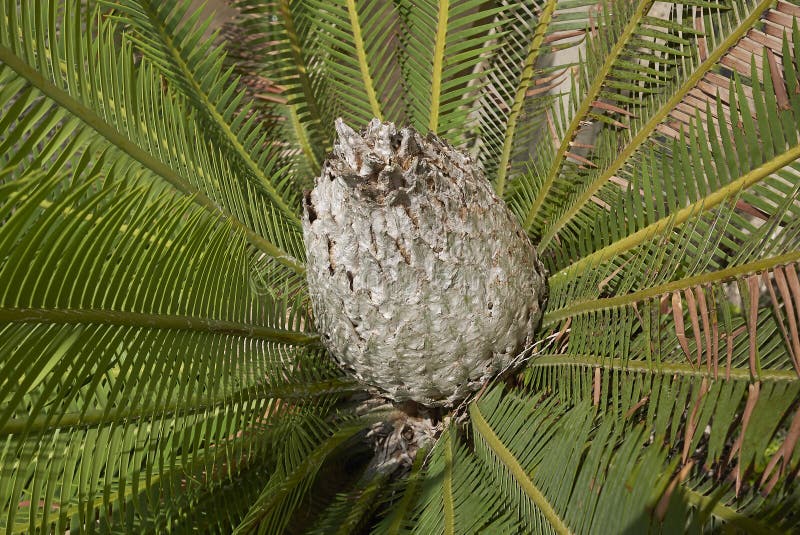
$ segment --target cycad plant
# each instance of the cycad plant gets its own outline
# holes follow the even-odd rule
[[[234,0],[239,16],[223,33],[209,36],[205,15],[179,0],[1,0],[0,5],[0,505],[0,528],[8,533],[123,532],[517,533],[790,532],[800,529],[800,4],[782,0],[601,0],[475,1]],[[373,118],[435,134],[464,155],[507,204],[549,272],[549,299],[538,329],[504,372],[439,406],[388,402],[379,390],[339,367],[316,332],[306,279],[302,195],[324,171],[339,118],[358,131]],[[486,229],[504,223],[485,217]]]

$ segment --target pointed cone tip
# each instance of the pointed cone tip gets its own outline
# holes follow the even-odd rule
[[[347,140],[357,135],[354,129],[347,125],[341,117],[340,117],[335,120],[335,128],[340,140]]]

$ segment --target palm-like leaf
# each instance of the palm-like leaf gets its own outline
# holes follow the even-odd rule
[[[252,198],[248,203],[255,206],[269,206],[272,213],[271,220],[262,222],[260,232],[268,234],[285,250],[297,258],[302,258],[302,247],[298,247],[299,220],[297,216],[298,196],[280,167],[276,149],[267,142],[269,131],[256,121],[259,115],[249,113],[253,103],[240,104],[244,93],[237,91],[237,83],[223,68],[224,53],[221,49],[202,39],[203,26],[196,25],[199,13],[182,23],[181,18],[189,7],[187,2],[115,2],[108,5],[126,16],[123,21],[132,23],[135,31],[131,40],[187,98],[192,105],[210,141],[224,149],[228,160],[235,166],[242,181],[236,189],[247,192]]]
[[[254,263],[266,252],[294,270],[295,262],[249,228],[251,208],[238,191],[228,164],[204,144],[181,99],[163,91],[152,67],[132,65],[129,47],[114,56],[113,33],[91,12],[71,7],[58,19],[55,11],[18,11],[14,5],[3,5],[2,19],[15,21],[23,41],[2,33],[4,123],[2,175],[2,272],[3,368],[1,426],[4,435],[2,501],[5,505],[4,526],[13,532],[44,530],[53,522],[62,530],[86,524],[98,504],[105,504],[102,523],[125,518],[125,509],[152,506],[178,490],[210,489],[248,465],[268,458],[269,419],[282,413],[275,399],[305,401],[346,388],[335,371],[313,365],[315,338],[299,329],[308,321],[303,313],[287,316],[290,298],[302,312],[303,293],[274,300],[254,291]],[[45,37],[59,25],[65,49],[45,49]],[[62,70],[65,64],[86,65],[85,71]],[[82,21],[97,33],[79,34]],[[159,110],[160,114],[140,114],[142,110]]]
[[[691,0],[665,6],[647,0],[594,3],[581,0],[529,2],[315,2],[236,0],[239,43],[228,43],[232,56],[204,37],[203,17],[182,0],[2,2],[0,8],[0,495],[2,528],[12,532],[205,530],[271,533],[289,531],[399,533],[693,531],[697,530],[796,531],[800,452],[800,6],[792,2]],[[356,386],[317,345],[304,286],[304,251],[298,226],[300,189],[320,170],[337,115],[356,125],[374,116],[432,130],[472,153],[535,241],[550,270],[551,299],[526,370],[453,410],[433,448],[420,450],[407,476],[397,479],[350,458],[379,413],[364,417]],[[246,97],[233,71],[267,81],[275,91],[264,106]],[[353,473],[339,481],[330,468],[344,462]],[[552,54],[572,46],[575,61]],[[552,92],[565,79],[570,91]]]

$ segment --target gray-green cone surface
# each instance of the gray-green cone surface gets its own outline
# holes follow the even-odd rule
[[[522,349],[531,344],[547,293],[544,269],[535,250],[518,223],[471,160],[432,134],[424,138],[410,127],[398,131],[394,124],[373,119],[360,135],[337,119],[338,139],[313,190],[305,196],[303,226],[308,262],[307,277],[316,323],[325,345],[342,366],[351,370],[361,380],[380,389],[397,402],[410,399],[431,406],[449,406],[478,389],[495,374],[510,365]]]

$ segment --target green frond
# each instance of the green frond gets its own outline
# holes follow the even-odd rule
[[[580,128],[587,119],[594,108],[598,107],[597,102],[604,88],[610,90],[631,88],[615,87],[622,83],[611,73],[618,61],[627,57],[625,50],[626,46],[637,46],[636,33],[653,4],[652,0],[643,0],[634,4],[615,2],[613,6],[614,16],[603,23],[603,30],[597,39],[588,41],[591,52],[588,61],[582,65],[582,76],[578,78],[577,96],[573,90],[571,97],[581,99],[578,107],[572,111],[572,120],[563,129],[556,127],[562,141],[550,163],[547,174],[542,182],[542,187],[530,207],[523,223],[524,229],[529,229],[558,175],[567,157],[582,164],[586,159],[569,151],[570,147]]]
[[[468,451],[455,434],[454,429],[444,431],[431,452],[413,519],[408,525],[411,533],[427,534],[434,533],[446,534],[487,532],[514,533],[518,532],[515,520],[508,512],[504,512],[501,497],[489,483],[490,472]]]
[[[248,241],[292,270],[302,273],[305,268],[295,259],[304,257],[300,235],[287,235],[281,227],[274,224],[276,213],[273,207],[257,202],[251,189],[241,189],[233,171],[215,149],[205,146],[199,125],[188,117],[182,100],[162,93],[158,74],[148,65],[134,66],[130,46],[124,45],[115,53],[113,24],[101,23],[97,15],[68,3],[63,13],[57,12],[54,4],[27,4],[1,7],[0,19],[7,21],[0,28],[0,58],[3,63],[3,78],[10,81],[3,88],[4,102],[11,102],[21,113],[26,99],[35,99],[36,110],[27,113],[4,133],[3,140],[7,146],[20,138],[28,141],[11,152],[22,159],[67,113],[87,136],[99,136],[116,153],[146,168],[156,180],[170,185],[212,213],[223,215],[248,237]],[[63,48],[47,48],[45,44],[57,31]],[[41,113],[52,122],[36,124]],[[7,156],[9,164],[18,164],[21,160]],[[82,24],[94,30],[81,32]],[[77,65],[83,68],[67,69],[66,65]],[[17,115],[8,115],[8,121],[16,120]],[[69,136],[62,130],[62,139]],[[154,115],[150,110],[162,110]]]
[[[498,164],[498,174],[495,181],[495,188],[498,196],[503,196],[505,188],[505,182],[512,151],[517,124],[524,105],[528,91],[533,81],[534,69],[540,54],[543,42],[557,5],[556,0],[550,0],[545,5],[537,22],[536,29],[529,46],[514,94],[507,121],[507,126]]]
[[[764,465],[776,425],[798,392],[783,387],[762,392],[751,418],[738,427],[729,428],[716,417],[731,417],[748,391],[732,383],[700,383],[687,379],[656,378],[651,382],[634,376],[618,382],[617,387],[597,398],[591,372],[584,383],[585,397],[575,405],[565,405],[554,397],[546,401],[495,392],[471,407],[478,455],[502,470],[495,476],[508,482],[502,486],[508,501],[528,523],[528,531],[589,533],[625,530],[645,532],[655,524],[668,531],[699,531],[715,525],[758,532],[783,532],[798,520],[792,515],[775,517],[778,501],[749,490],[739,491],[739,482],[732,486],[719,483],[718,471],[728,458],[738,456],[736,466]],[[731,452],[721,450],[727,433],[741,437],[742,450]],[[684,452],[679,468],[667,459],[667,451],[676,446]],[[617,377],[601,379],[602,389],[616,381]],[[789,496],[797,492],[790,487],[776,494]],[[493,415],[494,421],[483,418],[483,414]],[[767,419],[763,411],[773,411]]]
[[[406,477],[395,482],[392,489],[393,493],[387,493],[390,498],[386,503],[391,506],[390,511],[381,521],[372,533],[391,535],[398,535],[403,530],[407,531],[411,529],[410,521],[412,509],[415,505],[422,482],[425,476],[423,468],[430,452],[429,448],[421,448],[417,453],[409,473]],[[391,499],[396,492],[396,500]]]
[[[613,3],[613,16],[601,19],[599,36],[588,41],[587,59],[573,85],[569,107],[554,115],[554,123],[560,142],[555,154],[551,157],[546,175],[540,180],[542,184],[526,214],[524,227],[531,229],[536,221],[538,226],[552,221],[551,209],[559,210],[565,200],[613,151],[613,147],[595,147],[594,154],[575,145],[577,135],[591,125],[612,131],[608,136],[615,142],[629,135],[631,121],[647,110],[647,103],[659,98],[673,86],[677,70],[690,69],[687,60],[692,54],[692,39],[700,32],[684,21],[683,12],[696,11],[699,16],[716,17],[731,11],[726,4],[706,3],[696,9],[692,2],[673,5],[669,20],[656,17],[659,6],[653,7],[652,1],[633,4]],[[538,213],[547,197],[547,213]],[[570,117],[569,124],[557,119]]]
[[[501,2],[503,9],[493,16],[494,25],[484,42],[483,60],[474,68],[480,77],[471,82],[479,92],[474,111],[468,124],[471,149],[487,176],[494,181],[498,194],[503,195],[508,178],[517,179],[520,163],[529,161],[544,127],[543,111],[555,97],[550,94],[564,76],[570,65],[554,60],[554,52],[581,45],[581,38],[590,24],[590,7],[594,3],[584,0],[567,0],[542,2]]]
[[[319,535],[335,534],[340,535],[347,535],[364,530],[370,517],[381,503],[381,496],[387,489],[389,482],[389,477],[384,474],[366,474],[346,493],[338,494],[332,504],[326,508],[323,517],[315,525],[311,533]]]
[[[706,23],[708,16],[701,13],[697,20],[702,26],[698,28],[678,27],[690,35],[694,33],[702,47],[702,55],[683,57],[681,67],[673,75],[674,80],[668,91],[655,95],[630,123],[626,133],[630,132],[622,142],[626,144],[617,149],[617,153],[608,165],[593,172],[587,179],[588,185],[577,194],[541,238],[542,245],[546,245],[559,230],[577,214],[605,184],[611,180],[650,137],[657,133],[659,127],[669,114],[685,101],[690,101],[689,94],[697,94],[698,84],[706,78],[713,79],[712,70],[718,67],[725,56],[753,26],[772,3],[764,1],[759,3],[743,3],[730,10],[724,20],[725,26],[722,32],[716,25]],[[650,22],[658,28],[676,29],[675,22],[650,18]]]
[[[588,399],[601,410],[647,426],[655,440],[674,452],[682,464],[667,493],[679,496],[668,508],[664,497],[654,511],[672,529],[689,529],[680,519],[689,517],[694,530],[724,524],[751,531],[792,530],[799,519],[791,515],[773,526],[777,500],[794,492],[792,482],[798,390],[798,298],[797,271],[799,236],[797,220],[800,195],[798,138],[797,65],[791,54],[799,40],[795,21],[773,15],[787,5],[748,4],[735,7],[721,26],[697,26],[707,40],[682,63],[697,69],[684,71],[663,93],[638,107],[630,123],[632,136],[603,134],[596,140],[597,170],[561,204],[554,202],[553,225],[544,233],[545,261],[559,270],[550,280],[551,300],[544,321],[545,332],[552,332],[551,346],[533,359],[526,376],[533,388],[550,390],[567,405]],[[782,40],[772,37],[754,49],[747,39],[763,42],[753,25],[763,14],[783,25]],[[719,64],[735,68],[730,80],[712,72]],[[758,52],[749,62],[733,61],[744,48]]]
[[[753,489],[739,492],[739,499],[737,500],[735,487],[729,485],[716,488],[716,482],[702,473],[695,476],[675,490],[681,497],[670,504],[679,506],[667,511],[668,517],[679,518],[690,518],[692,531],[699,533],[703,524],[709,529],[717,529],[730,526],[741,532],[748,533],[783,533],[792,532],[796,527],[794,510],[800,502],[796,486],[790,487],[782,492],[775,492],[766,495]],[[670,526],[664,525],[668,530]]]
[[[134,525],[134,530],[141,533],[155,530],[169,524],[174,533],[187,533],[191,531],[200,531],[210,533],[231,533],[241,522],[251,505],[257,498],[270,474],[270,466],[260,465],[249,465],[233,477],[226,478],[216,485],[197,493],[185,493],[174,498],[181,503],[173,516],[166,522],[154,522],[147,524]]]
[[[796,95],[786,91],[797,85],[797,66],[780,60],[796,43],[790,18],[777,18],[784,25],[771,33],[787,32],[787,43],[757,30],[742,38],[743,34],[762,16],[773,18],[779,12],[762,3],[738,7],[732,11],[725,28],[730,32],[725,38],[709,39],[716,46],[704,61],[694,57],[683,72],[692,74],[676,82],[665,95],[654,100],[643,109],[644,117],[632,122],[632,129],[641,127],[627,146],[614,147],[604,159],[610,165],[585,190],[580,186],[551,231],[545,237],[547,246],[555,231],[580,237],[596,228],[597,219],[610,220],[609,214],[622,198],[632,199],[625,191],[637,177],[642,187],[652,187],[653,180],[669,179],[663,186],[664,192],[652,191],[654,207],[659,211],[664,201],[668,208],[666,215],[676,214],[684,219],[701,205],[708,209],[741,189],[746,189],[793,162],[798,156],[792,141],[797,135]],[[768,135],[759,143],[754,137],[766,127],[768,118],[774,119],[780,133],[775,139]],[[689,161],[688,155],[681,155],[683,162],[674,161],[680,143],[700,146]],[[734,82],[712,71],[724,68],[733,64],[740,75]],[[756,68],[735,58],[740,57],[742,48],[756,51]],[[641,169],[651,161],[664,170]],[[556,261],[563,266],[568,260],[562,257]],[[656,173],[648,183],[646,173]],[[758,102],[752,101],[753,86]],[[705,35],[714,35],[710,28]],[[640,204],[650,204],[645,198]],[[761,45],[766,40],[770,47]],[[721,167],[714,162],[725,162]]]
[[[729,230],[748,229],[737,225],[730,208],[711,217],[704,214],[692,220],[692,225],[664,237],[658,236],[620,263],[597,268],[561,286],[557,279],[552,286],[553,306],[544,318],[544,326],[559,333],[558,347],[581,359],[588,355],[621,360],[622,367],[635,360],[654,370],[683,363],[716,379],[720,375],[744,379],[795,380],[800,370],[797,333],[798,287],[796,282],[798,266],[797,230],[786,229],[793,239],[775,239],[770,228],[752,237],[763,240],[763,247],[753,246],[753,258],[743,257],[729,261],[724,257],[713,258],[713,251],[728,240]],[[796,205],[797,191],[795,187],[795,194],[785,199],[784,205]]]
[[[310,419],[306,422],[294,424],[284,436],[285,450],[282,460],[256,500],[252,503],[246,516],[233,533],[280,533],[285,530],[293,515],[308,492],[320,468],[327,458],[331,455],[349,439],[366,427],[364,420],[347,420],[336,426],[328,425],[318,419]]]
[[[317,346],[316,337],[302,331],[310,320],[295,281],[299,278],[286,254],[250,229],[252,208],[235,188],[234,174],[218,153],[201,144],[198,126],[187,118],[181,100],[162,92],[158,77],[147,64],[133,65],[128,45],[114,57],[113,26],[96,27],[94,15],[68,5],[64,13],[4,3],[0,39],[0,94],[3,109],[0,214],[0,278],[4,281],[0,295],[0,376],[0,429],[5,445],[1,461],[5,474],[0,487],[4,528],[10,532],[65,531],[98,519],[105,526],[156,526],[241,470],[269,459],[270,432],[265,422],[282,414],[280,399],[324,408],[330,399],[353,390],[334,368],[322,365],[316,352],[299,346]],[[254,279],[264,253],[283,263],[283,280],[269,281],[267,293]],[[45,49],[46,36],[57,25],[66,48]],[[86,70],[61,69],[72,63],[86,66]],[[80,32],[83,22],[99,32]]]
[[[256,72],[281,88],[281,95],[303,129],[292,128],[296,133],[287,138],[300,142],[306,137],[309,141],[303,152],[311,151],[307,158],[321,163],[326,152],[332,149],[332,124],[339,110],[330,102],[329,77],[321,66],[325,64],[325,54],[318,42],[319,35],[315,32],[318,21],[306,3],[293,0],[235,0],[232,4],[241,14],[236,20],[247,38],[248,48],[253,50]]]
[[[478,96],[482,73],[476,70],[485,57],[496,49],[497,44],[486,44],[485,34],[495,34],[501,21],[493,16],[507,8],[503,7],[487,7],[478,0],[451,2],[445,0],[440,2],[398,2],[398,12],[404,26],[401,36],[403,55],[401,67],[410,113],[409,122],[420,131],[429,131],[446,136],[456,144]]]
[[[396,24],[396,16],[390,2],[367,5],[350,0],[342,0],[334,2],[312,2],[309,6],[315,10],[317,20],[315,29],[320,46],[325,53],[326,74],[330,77],[332,97],[337,103],[340,114],[348,124],[361,125],[368,123],[373,117],[383,120],[401,120],[396,110],[402,99],[398,84],[389,85],[398,66],[394,56],[392,33]]]
[[[677,231],[704,213],[722,214],[732,202],[733,212],[723,218],[728,220],[714,233],[731,237],[719,247],[730,246],[739,252],[740,262],[744,255],[759,254],[747,244],[767,239],[763,232],[768,229],[780,237],[776,245],[787,252],[797,243],[792,214],[796,212],[798,160],[800,156],[796,126],[800,121],[790,101],[800,98],[796,92],[789,98],[790,104],[781,108],[777,103],[775,87],[797,86],[796,68],[790,68],[773,84],[770,79],[767,55],[763,59],[765,83],[754,82],[751,98],[746,95],[744,85],[738,74],[730,83],[725,103],[717,96],[717,113],[707,104],[703,114],[698,111],[687,132],[676,139],[668,139],[646,159],[626,184],[626,193],[616,187],[615,198],[601,216],[592,219],[594,243],[580,242],[578,253],[592,251],[552,278],[553,283],[585,269],[589,265],[599,266],[615,257],[619,258],[658,236],[668,236],[674,227]],[[767,123],[757,124],[750,109],[765,109],[759,116],[771,116],[777,128],[771,130]],[[619,211],[636,215],[626,221],[616,220],[610,215]],[[690,154],[686,147],[689,142],[703,149]],[[715,116],[731,116],[730,121],[716,121]],[[659,191],[653,187],[657,180],[660,185]],[[758,72],[753,65],[752,73],[755,78]],[[606,232],[594,232],[595,228],[603,228]]]
[[[764,508],[748,508],[748,495],[791,492],[792,464],[797,423],[798,377],[800,373],[798,326],[798,240],[792,211],[797,209],[797,185],[776,209],[777,220],[788,224],[784,228],[767,225],[761,230],[736,217],[736,200],[714,214],[706,212],[694,217],[682,229],[655,236],[634,255],[587,273],[565,286],[553,285],[554,307],[545,315],[545,326],[556,334],[551,349],[533,359],[526,376],[535,388],[551,390],[567,404],[583,398],[626,418],[644,418],[653,434],[681,456],[683,465],[694,463],[693,473],[704,474],[709,493],[718,490],[727,476],[735,482],[733,495],[725,504],[734,511],[749,510],[743,518],[731,513],[733,519],[743,525],[768,513]],[[718,253],[726,241],[732,244],[746,236],[753,244],[731,259]],[[783,525],[794,526],[798,519],[790,516]],[[772,443],[779,443],[778,452],[768,453]],[[703,472],[713,469],[714,477]]]
[[[298,330],[309,318],[294,317],[294,324],[287,323],[287,304],[255,293],[249,281],[251,255],[244,236],[169,189],[156,190],[133,165],[125,169],[90,146],[86,155],[69,161],[68,173],[38,168],[3,184],[1,244],[9,253],[0,264],[0,276],[5,282],[0,299],[2,315],[0,432],[6,441],[1,464],[10,469],[0,488],[4,510],[3,525],[13,532],[46,530],[52,521],[63,530],[81,518],[94,517],[96,509],[113,510],[135,504],[142,492],[168,493],[182,474],[212,473],[220,465],[262,457],[265,443],[263,419],[280,408],[277,399],[304,403],[348,390],[333,369],[313,364],[314,354],[295,346],[315,344],[315,338]],[[56,443],[64,454],[37,463]],[[59,505],[57,512],[28,505],[42,502]],[[313,393],[313,382],[329,382],[319,393]],[[290,362],[303,366],[291,372],[284,368]]]
[[[223,71],[224,59],[223,47],[214,45],[212,39],[204,39],[203,33],[207,24],[199,24],[200,11],[182,21],[191,3],[185,0],[152,1],[148,0],[127,0],[107,2],[107,7],[124,23],[131,24],[135,31],[126,34],[134,44],[187,99],[196,113],[207,137],[217,146],[225,148],[227,156],[246,182],[239,186],[243,189],[252,189],[255,194],[269,200],[275,207],[283,226],[294,232],[299,226],[299,194],[292,186],[291,177],[284,176],[276,157],[275,140],[267,139],[268,133],[263,126],[253,120],[258,116],[252,113],[252,104],[241,102],[243,93],[237,90],[237,82],[228,71]]]
[[[796,382],[766,380],[748,385],[749,378],[731,376],[729,380],[696,373],[689,366],[683,368],[691,373],[654,366],[647,368],[619,363],[612,371],[606,358],[585,366],[591,359],[574,360],[569,366],[563,359],[550,358],[536,365],[531,374],[536,388],[551,389],[562,402],[593,404],[609,419],[619,418],[628,424],[644,424],[651,434],[651,441],[672,450],[686,472],[683,476],[675,475],[676,482],[687,485],[671,492],[683,494],[684,506],[708,509],[698,521],[698,528],[727,523],[736,528],[767,532],[774,528],[779,532],[791,531],[799,522],[795,514],[778,518],[777,526],[763,519],[774,514],[775,502],[796,492],[787,455],[794,447],[792,436],[799,420],[796,405],[799,392]],[[667,522],[683,521],[690,516],[685,509],[667,514]]]
[[[666,451],[656,445],[646,446],[645,428],[638,426],[623,435],[624,427],[613,418],[603,419],[597,426],[594,407],[585,402],[570,410],[553,400],[537,402],[536,398],[527,399],[496,389],[470,406],[476,451],[482,461],[492,468],[492,476],[508,507],[515,511],[527,532],[542,533],[546,532],[567,533],[646,532],[650,519],[644,512],[658,499],[666,484],[664,473],[669,470],[666,464]]]
[[[225,48],[224,64],[238,78],[243,94],[242,101],[250,107],[245,112],[257,116],[254,120],[260,130],[266,134],[266,139],[274,153],[282,173],[291,177],[291,184],[294,191],[313,188],[314,179],[321,171],[320,147],[314,147],[309,128],[301,122],[297,104],[289,104],[285,95],[286,89],[263,75],[265,54],[269,54],[269,42],[265,40],[273,23],[264,24],[260,16],[254,19],[236,9],[234,20],[224,25],[218,38]]]

